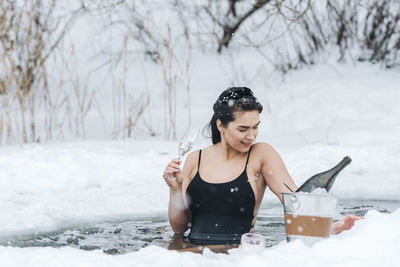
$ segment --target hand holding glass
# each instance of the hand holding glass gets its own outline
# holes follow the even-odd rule
[[[199,130],[193,128],[189,128],[182,137],[179,141],[178,146],[178,161],[182,161],[181,160],[188,152],[190,152],[196,139],[198,135]],[[175,176],[170,175],[165,176],[171,181],[175,181],[176,180]]]

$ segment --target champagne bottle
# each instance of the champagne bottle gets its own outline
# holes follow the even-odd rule
[[[331,169],[317,174],[313,176],[306,181],[300,186],[296,192],[312,192],[314,189],[319,188],[325,188],[328,193],[332,187],[335,180],[340,171],[342,171],[347,165],[351,163],[351,158],[347,155],[343,160],[334,167]]]

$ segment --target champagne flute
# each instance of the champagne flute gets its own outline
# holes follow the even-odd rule
[[[178,161],[182,161],[181,160],[188,152],[190,152],[197,137],[199,132],[199,130],[194,128],[188,128],[178,143]],[[176,178],[171,175],[168,175],[167,178],[172,181],[176,181]]]

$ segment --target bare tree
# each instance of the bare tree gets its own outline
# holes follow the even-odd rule
[[[35,142],[40,140],[37,131],[36,110],[39,99],[40,90],[48,87],[46,63],[50,56],[56,49],[75,18],[74,14],[67,20],[63,22],[53,16],[56,4],[55,0],[50,1],[34,0],[11,0],[1,1],[0,20],[0,59],[1,63],[0,84],[0,93],[2,104],[1,135],[3,140],[15,140],[19,142]],[[12,116],[19,110],[19,119]]]

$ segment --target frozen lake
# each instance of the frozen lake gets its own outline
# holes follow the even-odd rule
[[[78,225],[58,230],[58,231],[37,234],[19,235],[0,239],[0,245],[16,247],[64,247],[68,246],[85,250],[101,250],[107,254],[122,254],[137,251],[142,248],[152,245],[160,246],[166,248],[170,245],[173,233],[170,227],[166,216],[158,216],[154,217],[143,217],[130,220],[116,221],[109,221]],[[255,232],[264,236],[266,240],[266,247],[270,247],[276,245],[285,240],[285,232],[282,207],[276,204],[271,205],[264,205],[257,216],[257,222],[255,226]],[[400,201],[370,200],[339,200],[336,213],[337,218],[349,213],[360,216],[364,216],[369,210],[375,210],[384,213],[390,213],[400,207]]]

